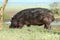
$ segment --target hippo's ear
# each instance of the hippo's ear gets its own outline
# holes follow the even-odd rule
[[[11,18],[10,22],[11,20],[11,22],[14,21],[15,18]]]
[[[13,17],[12,20],[14,19]]]

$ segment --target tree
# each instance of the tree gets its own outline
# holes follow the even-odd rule
[[[49,5],[51,9],[55,14],[59,14],[59,10],[60,6],[59,2],[54,2]]]
[[[3,27],[3,13],[5,8],[8,1],[9,0],[4,0],[4,2],[0,9],[0,31]]]

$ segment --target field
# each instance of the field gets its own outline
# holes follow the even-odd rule
[[[31,27],[28,27],[25,25],[22,29],[19,29],[19,28],[18,29],[9,29],[9,26],[10,24],[3,24],[3,30],[0,31],[0,40],[60,40],[60,25],[52,25],[52,29],[51,30],[46,30],[46,29],[45,30],[43,26],[34,26],[32,25]],[[4,12],[4,16],[3,17],[4,17],[4,21],[10,21],[11,18],[12,16],[15,15],[16,12],[18,12],[20,10],[24,9],[25,7],[23,6],[23,7],[15,7],[15,8],[14,7],[10,7],[9,10],[7,10],[8,8],[6,8],[5,12]],[[59,18],[60,18],[60,15],[55,15],[55,18],[58,18],[58,20],[60,20]],[[26,7],[26,8],[29,8],[29,7]],[[32,6],[33,8],[34,6]],[[30,6],[31,7],[31,6]],[[11,9],[12,9],[12,10]],[[5,15],[6,14],[6,15]]]
[[[0,40],[60,40],[60,26],[52,26],[52,29],[51,30],[47,30],[42,27],[44,26],[35,26],[27,27],[26,25],[21,29],[9,29],[9,24],[3,24],[4,26],[3,30],[0,31]]]

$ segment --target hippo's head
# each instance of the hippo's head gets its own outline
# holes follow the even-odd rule
[[[12,18],[11,23],[9,27],[10,28],[18,28],[19,27],[18,24],[17,20],[16,20]]]

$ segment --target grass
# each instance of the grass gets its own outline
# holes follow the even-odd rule
[[[21,29],[9,29],[8,25],[9,26],[8,24],[4,24],[4,26],[3,30],[0,31],[0,40],[60,40],[60,29],[58,27],[60,26],[52,26],[53,29],[51,30],[47,30],[43,28],[43,26],[38,27],[40,26],[32,26],[29,28],[25,26]],[[58,29],[59,29],[59,30],[58,31]]]
[[[11,18],[5,14],[3,14],[3,18],[6,19]]]
[[[60,14],[54,14],[55,19],[56,18],[60,18]]]
[[[9,24],[3,24],[4,28],[3,26],[3,30],[0,31],[0,40],[60,40],[60,26],[52,26],[52,29],[51,30],[47,30],[43,28],[43,26],[38,27],[40,26],[32,26],[29,28],[26,26],[25,26],[21,29],[9,29]],[[4,14],[4,18],[6,19],[10,18],[10,17]],[[60,16],[56,15],[54,16],[56,17],[60,17]],[[13,8],[16,9],[18,8]],[[20,7],[19,6],[19,8],[20,8]],[[22,8],[21,7],[21,9],[22,9]]]
[[[9,16],[4,13],[3,16],[4,21],[9,20],[10,16]]]

